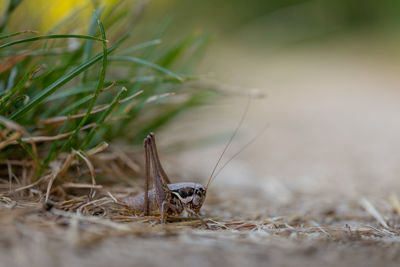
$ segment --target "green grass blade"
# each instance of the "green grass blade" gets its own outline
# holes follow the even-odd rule
[[[27,151],[30,156],[31,156],[39,168],[40,168],[41,164],[39,158],[34,154],[32,149],[29,144],[26,143],[20,140],[17,140],[17,141],[21,146],[23,149]]]
[[[88,119],[97,99],[97,98],[100,93],[102,88],[103,88],[104,84],[105,77],[107,65],[107,57],[108,51],[106,42],[104,41],[103,44],[102,62],[102,66],[100,74],[98,81],[97,87],[91,102],[89,106],[85,115],[79,123],[79,125],[75,128],[74,132],[68,140],[63,147],[64,148],[69,148],[71,142],[77,135],[80,130]],[[104,40],[106,39],[106,37],[103,25],[99,18],[97,21],[101,34]]]
[[[18,71],[16,67],[12,68],[10,73],[6,88],[5,90],[7,91],[11,89],[14,85],[15,79],[17,75]]]
[[[23,39],[10,42],[0,45],[0,49],[14,45],[29,42],[38,41],[36,40],[53,39],[61,39],[72,38],[85,39],[99,41],[103,42],[104,40],[96,37],[85,35],[68,34],[64,34],[58,35],[59,34],[55,34],[53,35],[46,35],[38,36],[30,38]]]
[[[93,138],[94,135],[97,131],[103,124],[108,115],[110,114],[113,109],[118,103],[119,100],[124,96],[127,91],[128,90],[124,87],[123,87],[116,97],[113,100],[108,108],[103,112],[101,116],[96,122],[96,126],[92,128],[88,135],[86,137],[84,141],[82,147],[81,145],[80,149],[85,149],[90,143]]]
[[[163,19],[162,19],[158,29],[155,33],[152,39],[161,39],[164,35],[167,30],[171,24],[172,20],[172,17],[169,16]],[[148,59],[154,54],[154,46],[150,46],[142,53],[141,58]]]
[[[87,102],[95,96],[91,95],[87,95],[78,100],[74,102],[63,110],[64,111],[59,112],[58,115],[63,115],[67,114]]]
[[[93,91],[94,85],[92,86],[87,85],[87,83],[83,86],[78,86],[74,88],[70,88],[67,90],[55,93],[45,99],[44,101],[47,102],[60,99],[65,98],[79,94],[85,93],[89,93]]]
[[[0,36],[0,40],[9,38],[20,35],[26,33],[37,33],[39,32],[28,30],[24,31],[21,31],[6,35]]]
[[[4,57],[8,56],[19,55],[23,54],[23,55],[32,57],[37,56],[55,56],[62,55],[71,54],[71,50],[67,49],[63,49],[63,50],[55,48],[51,50],[49,49],[28,50],[11,51],[12,50],[5,51],[1,53],[0,52],[0,57]]]
[[[44,99],[56,91],[60,87],[62,86],[85,70],[104,57],[104,52],[100,53],[91,59],[84,63],[78,66],[68,73],[64,75],[56,81],[43,90],[31,100],[28,104],[24,106],[11,115],[10,118],[17,119],[24,115],[30,110],[41,103]],[[120,46],[122,42],[126,40],[127,36],[126,36],[120,40],[111,47],[105,50],[107,54],[113,52],[116,48]]]
[[[27,73],[26,73],[12,89],[8,91],[5,95],[0,98],[0,114],[5,114],[5,112],[7,112],[6,106],[9,104],[9,100],[18,92],[25,86],[25,84],[29,79],[31,71]]]
[[[194,71],[195,67],[199,65],[199,63],[204,56],[206,52],[207,48],[211,42],[213,38],[213,36],[209,33],[203,33],[198,37],[196,41],[191,47],[191,52],[186,62],[182,67],[181,71],[186,74],[187,73],[191,73]]]
[[[97,23],[97,19],[100,15],[102,12],[104,8],[102,8],[102,9],[98,11],[96,9],[94,12],[92,17],[91,17],[88,35],[92,37],[95,33]],[[93,40],[86,40],[84,45],[82,59],[83,57],[83,62],[87,61],[91,56],[93,44]],[[84,83],[87,81],[87,70],[83,72],[81,83],[83,84]]]
[[[162,43],[161,39],[157,39],[153,40],[136,45],[125,50],[119,53],[119,55],[126,55],[136,51],[142,49],[157,45]]]
[[[191,34],[183,40],[174,48],[169,51],[157,61],[157,64],[166,68],[167,68],[173,64],[180,56],[191,44],[195,39],[194,35],[192,34]]]
[[[111,61],[123,61],[136,63],[150,67],[157,70],[174,78],[180,81],[184,81],[183,77],[182,77],[167,69],[163,67],[153,63],[146,60],[140,59],[135,57],[125,56],[113,56],[109,57],[110,62]]]

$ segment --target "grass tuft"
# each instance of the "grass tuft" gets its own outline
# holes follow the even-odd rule
[[[141,168],[136,159],[139,155],[134,155],[135,145],[141,143],[143,136],[166,125],[182,112],[204,103],[212,95],[206,90],[194,90],[185,84],[194,77],[183,71],[184,67],[193,63],[185,51],[196,53],[196,37],[200,42],[203,37],[199,35],[191,35],[176,46],[165,44],[158,46],[166,31],[168,21],[163,21],[150,40],[136,44],[130,36],[127,5],[122,1],[110,7],[99,7],[88,21],[88,33],[76,34],[74,18],[77,14],[55,26],[46,34],[24,38],[19,38],[25,34],[39,34],[33,31],[10,31],[11,26],[6,23],[0,30],[1,65],[0,70],[0,166],[7,166],[6,171],[0,170],[0,195],[12,198],[32,195],[33,191],[45,196],[37,200],[58,202],[81,196],[83,191],[88,195],[87,202],[93,201],[95,190],[101,191],[105,183],[133,184],[134,178],[140,176]],[[114,155],[110,158],[102,159],[103,155]],[[173,97],[185,94],[177,100]],[[16,12],[12,8],[7,12]]]

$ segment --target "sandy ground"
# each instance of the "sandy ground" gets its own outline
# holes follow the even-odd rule
[[[250,111],[237,140],[226,155],[232,155],[268,122],[269,127],[256,142],[231,162],[220,174],[210,188],[203,212],[210,229],[201,224],[179,223],[161,226],[155,221],[106,224],[73,217],[60,222],[38,207],[35,216],[20,215],[16,208],[13,222],[2,219],[0,230],[0,266],[166,266],[307,266],[398,266],[400,259],[400,231],[397,201],[400,194],[398,178],[399,168],[400,104],[400,67],[397,50],[367,41],[363,42],[345,41],[341,43],[259,53],[242,46],[216,44],[205,61],[203,70],[214,70],[216,75],[235,96],[201,108],[176,122],[171,128],[156,134],[161,148],[178,140],[230,132],[236,125],[246,102],[245,92],[254,87],[266,93],[266,98],[252,101]],[[201,147],[179,154],[172,154],[160,149],[165,168],[171,177],[195,177],[175,180],[205,183],[223,147],[219,145]],[[2,214],[9,213],[10,202],[3,200]],[[94,231],[90,224],[98,224]],[[42,222],[48,217],[48,224]]]

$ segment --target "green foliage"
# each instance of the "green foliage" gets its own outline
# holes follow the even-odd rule
[[[150,131],[154,131],[167,124],[180,113],[203,103],[213,95],[210,90],[190,89],[185,82],[195,79],[189,73],[187,66],[192,66],[198,59],[195,53],[201,53],[207,40],[203,34],[193,34],[175,46],[164,45],[160,47],[162,35],[165,31],[165,22],[161,25],[162,31],[156,30],[153,38],[149,41],[138,43],[133,42],[128,29],[126,17],[130,15],[122,3],[107,9],[99,8],[90,19],[87,35],[55,33],[69,27],[65,20],[62,25],[55,25],[51,33],[35,36],[36,32],[26,31],[10,33],[6,22],[0,32],[0,120],[0,159],[13,159],[27,157],[32,157],[38,167],[38,174],[42,173],[47,167],[60,153],[75,150],[87,150],[105,142],[109,143],[117,139],[122,139],[133,144],[141,143],[143,137]],[[58,136],[62,137],[34,144],[25,138],[34,136],[51,137]],[[16,139],[11,140],[12,134],[21,131],[17,129],[23,129],[23,134]]]

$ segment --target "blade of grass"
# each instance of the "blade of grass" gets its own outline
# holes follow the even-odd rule
[[[33,33],[38,34],[38,32],[36,31],[28,30],[24,30],[26,31],[21,31],[6,35],[0,36],[0,40],[9,38],[20,35],[21,34],[29,33]]]
[[[136,45],[125,50],[119,53],[119,55],[126,55],[130,53],[134,52],[138,50],[153,46],[157,45],[162,43],[161,39],[157,39],[153,40]]]
[[[148,0],[137,0],[139,1],[135,1],[135,7],[131,12],[127,13],[125,17],[127,18],[125,24],[120,26],[118,30],[116,30],[116,35],[117,37],[124,33],[124,32],[131,31],[136,28],[137,24],[138,26],[138,21],[142,18],[147,6],[149,2]]]
[[[31,69],[31,71],[25,74],[18,82],[15,87],[10,90],[1,98],[0,99],[0,114],[4,114],[8,111],[7,110],[6,108],[8,104],[10,99],[25,86],[31,75],[32,71]],[[34,69],[36,68],[35,66]]]
[[[50,99],[52,100],[59,99],[63,100],[64,99],[68,96],[73,95],[84,93],[90,93],[92,94],[87,95],[83,94],[83,97],[79,98],[77,101],[73,101],[71,105],[68,106],[63,110],[57,113],[57,116],[63,115],[74,111],[80,106],[88,101],[94,97],[94,94],[91,93],[93,89],[89,87],[88,88],[82,87],[78,87],[79,90],[70,90],[74,92],[66,91],[62,92],[62,94],[59,94],[56,98]],[[112,82],[109,86],[106,87],[101,90],[101,93],[106,91],[110,89],[115,86],[116,82]],[[49,98],[44,101],[46,102],[51,98],[50,96]]]
[[[16,67],[14,67],[13,69],[12,67],[8,80],[7,85],[5,90],[7,91],[11,89],[14,85],[15,79],[17,75],[18,71]]]
[[[140,59],[135,57],[125,56],[112,56],[108,58],[111,61],[123,61],[136,63],[150,67],[157,70],[174,78],[182,82],[183,81],[184,81],[183,77],[182,77],[167,69],[163,67],[153,63],[146,60]]]
[[[17,140],[17,141],[21,146],[22,148],[28,152],[28,153],[33,159],[38,167],[39,169],[41,165],[39,158],[35,154],[29,145],[29,144],[26,143],[20,140]]]
[[[162,38],[169,27],[172,21],[172,17],[170,16],[165,17],[167,18],[162,19],[158,30],[156,32],[152,38],[153,39],[160,39]],[[147,47],[141,56],[141,58],[148,59],[150,58],[154,51],[154,46],[151,46]]]
[[[70,88],[67,90],[62,91],[57,93],[55,93],[45,99],[44,102],[47,102],[56,100],[69,97],[74,95],[84,93],[88,93],[93,91],[94,85],[94,83],[92,87],[92,84],[88,85],[87,82],[85,85],[74,87],[76,88]]]
[[[92,37],[95,33],[97,22],[97,18],[101,16],[100,15],[104,9],[103,7],[102,9],[98,10],[100,11],[95,10],[91,18],[90,23],[88,35]],[[86,61],[91,57],[93,42],[93,40],[86,40],[84,45],[82,58],[84,63]],[[81,82],[83,85],[87,80],[87,70],[83,72]]]
[[[38,124],[53,124],[61,122],[63,122],[68,119],[72,120],[75,119],[84,117],[87,115],[87,111],[79,113],[67,116],[61,116],[53,117],[42,119],[38,121]],[[98,105],[93,107],[90,113],[90,115],[92,115],[106,110],[109,108],[110,104],[101,104],[103,105]],[[126,102],[139,95],[144,91],[142,89],[134,94],[119,101],[120,104]],[[89,95],[89,96],[91,100],[94,96],[93,95]]]
[[[186,74],[187,73],[191,73],[193,72],[195,67],[199,65],[199,63],[204,56],[206,52],[207,48],[211,42],[213,38],[213,36],[209,33],[204,33],[199,36],[196,41],[192,46],[194,48],[191,52],[186,62],[182,67],[181,72]]]
[[[91,59],[85,62],[78,66],[68,73],[64,75],[57,80],[39,93],[26,105],[16,111],[15,113],[11,114],[10,118],[16,118],[16,119],[20,118],[30,110],[38,105],[47,97],[56,91],[60,87],[62,86],[82,72],[104,57],[104,50],[103,53],[100,53]],[[105,50],[107,55],[113,51],[122,44],[122,42],[126,40],[128,36],[126,36],[120,40],[112,46]],[[106,46],[104,41],[102,46]],[[103,84],[104,80],[100,83]]]
[[[23,43],[37,41],[37,40],[52,39],[64,39],[69,38],[86,39],[98,41],[102,42],[107,41],[96,37],[86,35],[68,34],[56,34],[52,35],[45,35],[29,38],[18,40],[0,45],[0,49],[10,46]]]
[[[26,57],[43,56],[55,56],[69,54],[75,50],[69,49],[54,48],[55,49],[48,49],[28,50],[22,50],[16,51],[8,50],[1,53],[0,52],[0,57],[3,57],[17,55],[25,55]]]
[[[87,102],[94,97],[92,96],[94,95],[87,95],[77,101],[74,102],[63,110],[62,111],[57,114],[59,115],[63,115],[67,114]]]
[[[163,56],[158,60],[157,59],[157,64],[166,68],[167,68],[173,64],[178,58],[195,40],[196,39],[194,34],[191,34],[183,40],[174,48],[170,50]]]
[[[168,76],[150,75],[146,75],[148,76],[138,76],[123,80],[116,80],[115,82],[120,85],[128,85],[127,88],[130,85],[137,84],[146,84],[175,83],[181,83],[180,81],[172,77]],[[194,76],[186,76],[180,75],[184,80],[185,82],[190,81],[198,80],[198,77]],[[106,83],[111,83],[108,81],[106,81]]]
[[[89,117],[94,106],[98,96],[100,93],[102,88],[103,88],[105,77],[107,65],[107,55],[108,53],[107,44],[104,40],[103,44],[102,62],[102,66],[100,74],[100,75],[95,93],[89,106],[86,114],[75,129],[75,130],[74,134],[70,137],[61,150],[61,152],[63,148],[69,149],[70,147],[71,141],[75,138],[78,133],[80,129],[85,123]],[[98,17],[97,22],[103,39],[106,40],[106,37],[103,25],[99,18]]]
[[[116,97],[113,100],[107,109],[103,112],[101,116],[97,121],[97,123],[95,127],[91,129],[89,133],[84,140],[80,148],[81,149],[85,149],[90,143],[93,137],[96,132],[103,124],[105,120],[110,113],[113,109],[118,103],[118,102],[121,98],[127,91],[128,90],[124,87],[123,87]]]

